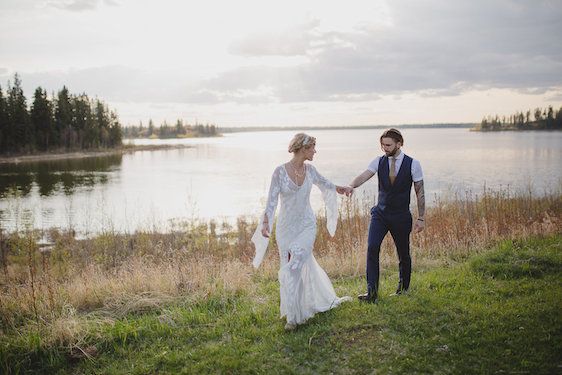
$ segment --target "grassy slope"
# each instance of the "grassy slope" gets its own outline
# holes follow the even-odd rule
[[[214,295],[202,302],[171,306],[143,314],[133,315],[110,324],[94,324],[82,348],[95,344],[98,354],[92,360],[82,359],[72,362],[64,354],[35,352],[22,357],[21,349],[33,347],[28,336],[13,340],[0,358],[13,372],[33,369],[47,372],[74,373],[267,373],[271,372],[294,373],[391,373],[481,373],[510,372],[553,373],[561,371],[562,333],[562,283],[562,235],[522,242],[506,242],[489,252],[457,266],[414,272],[412,290],[408,296],[388,297],[396,283],[396,270],[388,270],[381,281],[383,299],[376,305],[365,305],[354,301],[329,312],[318,315],[294,332],[286,333],[278,316],[278,286],[276,282],[255,278],[255,291],[233,296]],[[333,279],[338,295],[354,295],[364,288],[362,278]]]

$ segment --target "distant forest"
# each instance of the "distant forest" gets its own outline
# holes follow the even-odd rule
[[[351,125],[329,126],[254,126],[232,127],[221,127],[221,133],[244,132],[269,131],[300,131],[309,130],[313,131],[322,130],[362,130],[383,129],[387,129],[390,127],[401,129],[418,129],[441,128],[465,128],[469,129],[474,127],[475,123],[436,123],[432,124],[411,124],[389,125]]]
[[[68,88],[64,87],[56,94],[52,94],[50,98],[46,91],[40,87],[36,89],[29,110],[21,85],[20,77],[15,73],[13,81],[13,85],[8,82],[6,93],[0,88],[0,154],[34,153],[40,151],[70,151],[118,147],[122,145],[122,130],[117,115],[103,102],[98,99],[90,99],[85,93],[77,95],[70,94]]]
[[[155,127],[153,121],[150,119],[146,127],[141,123],[137,126],[130,126],[124,127],[123,132],[125,138],[158,138],[162,139],[169,138],[183,138],[206,137],[220,136],[218,127],[212,124],[193,124],[184,124],[183,120],[179,119],[176,121],[175,125],[168,125],[166,121],[165,121],[157,127]]]
[[[502,116],[501,119],[498,115],[485,117],[480,124],[476,126],[475,130],[486,131],[517,130],[562,130],[562,107],[558,110],[554,110],[552,106],[550,106],[546,109],[537,108],[533,111],[529,110],[525,112],[517,112],[509,116]]]

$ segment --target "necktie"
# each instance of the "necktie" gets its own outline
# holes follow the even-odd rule
[[[396,178],[396,173],[395,169],[396,165],[396,159],[395,157],[391,157],[390,175],[390,180],[391,184],[393,184]]]

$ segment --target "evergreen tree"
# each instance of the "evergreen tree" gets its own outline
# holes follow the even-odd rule
[[[121,146],[122,144],[122,129],[117,116],[114,112],[111,112],[110,117],[110,127],[109,131],[110,137],[110,146],[113,147]]]
[[[90,101],[87,95],[84,93],[80,95],[72,97],[71,101],[72,107],[72,127],[74,138],[73,137],[72,147],[75,148],[86,149],[98,146],[97,131]]]
[[[9,148],[16,152],[21,151],[29,152],[33,150],[33,134],[29,117],[26,100],[21,85],[21,81],[17,72],[14,76],[14,86],[10,88],[8,98],[7,97],[9,123],[12,131],[8,135],[8,141],[11,146]]]
[[[50,138],[53,132],[54,121],[52,107],[52,103],[48,100],[46,91],[39,87],[35,91],[34,96],[34,100],[32,105],[30,114],[33,131],[34,131],[37,148],[43,151],[49,149],[50,143]]]
[[[147,134],[149,137],[153,135],[154,133],[154,125],[152,119],[149,119],[148,130],[148,134]]]
[[[553,107],[549,105],[546,117],[546,128],[549,129],[553,129],[554,127],[554,114]]]
[[[176,125],[175,134],[177,138],[177,136],[185,133],[183,125],[183,121],[180,119],[178,119],[176,123]]]
[[[72,118],[73,116],[69,93],[67,88],[63,85],[63,89],[58,93],[57,97],[55,115],[55,129],[59,137],[58,144],[63,147],[70,148],[70,146],[72,135]]]
[[[7,103],[0,85],[0,153],[7,151],[7,137],[6,139],[7,133],[8,122],[7,109]]]
[[[534,111],[534,118],[537,123],[541,121],[542,119],[542,110],[540,108],[536,108]]]
[[[107,108],[103,103],[96,99],[95,106],[95,120],[98,131],[99,140],[100,146],[105,148],[110,146],[110,135],[109,131],[110,127],[110,119]]]
[[[15,74],[13,87],[8,81],[8,90],[6,95],[0,86],[0,153],[21,152],[28,152],[36,150],[47,150],[60,147],[68,149],[85,149],[102,147],[116,147],[122,144],[122,129],[116,114],[109,111],[106,105],[98,100],[90,100],[85,93],[76,96],[70,95],[68,89],[64,86],[52,100],[49,99],[45,90],[39,87],[35,90],[30,112],[27,108],[27,100],[23,94],[20,77]]]
[[[486,118],[482,118],[484,119],[481,122],[480,129],[486,131],[484,130],[489,130],[490,128],[488,121]]]
[[[168,136],[168,126],[166,121],[164,121],[160,126],[159,131],[159,135],[158,133],[159,138],[167,138]]]
[[[99,148],[101,144],[100,133],[100,129],[97,122],[97,117],[95,112],[96,110],[95,102],[93,100],[89,100],[88,103],[89,110],[88,111],[89,115],[86,123],[85,142],[87,142],[88,147]]]

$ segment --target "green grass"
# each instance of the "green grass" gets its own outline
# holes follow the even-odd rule
[[[382,297],[377,305],[367,305],[354,301],[328,312],[317,315],[294,332],[286,333],[278,316],[278,283],[255,275],[255,290],[229,295],[213,295],[201,301],[164,306],[143,314],[130,315],[112,323],[92,324],[81,348],[95,346],[97,354],[90,359],[76,357],[69,348],[42,349],[41,337],[37,332],[0,337],[0,368],[9,373],[160,374],[193,373],[339,373],[455,373],[562,373],[562,235],[523,241],[507,241],[461,264],[415,272],[410,293],[406,296],[389,297],[396,284],[396,269],[386,270],[381,281]],[[363,290],[365,281],[360,278],[333,279],[338,295],[354,295]],[[94,322],[95,314],[87,317]]]

